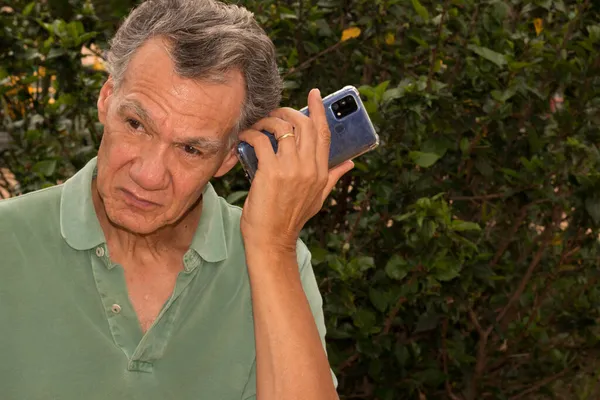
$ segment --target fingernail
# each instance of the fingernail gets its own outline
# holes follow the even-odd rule
[[[322,99],[320,90],[317,88],[315,88],[315,90],[318,94],[320,99]]]

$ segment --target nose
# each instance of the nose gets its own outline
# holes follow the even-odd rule
[[[163,189],[168,185],[168,171],[165,158],[165,152],[148,145],[134,161],[130,168],[129,173],[131,179],[139,186],[143,189],[149,191],[155,191]]]

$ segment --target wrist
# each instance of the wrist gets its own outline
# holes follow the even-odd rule
[[[297,252],[297,240],[278,237],[280,238],[266,238],[264,237],[251,239],[243,236],[244,246],[246,255],[249,256],[259,255],[263,257],[266,257],[285,260],[291,257],[295,259]]]

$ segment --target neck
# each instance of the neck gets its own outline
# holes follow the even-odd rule
[[[193,239],[200,217],[202,209],[202,197],[176,222],[162,227],[156,231],[148,234],[139,234],[128,230],[112,222],[107,214],[102,200],[98,192],[95,181],[92,181],[92,194],[95,210],[101,227],[105,236],[111,257],[113,261],[122,262],[126,260],[136,260],[141,261],[162,260],[173,257],[181,258],[189,248]]]

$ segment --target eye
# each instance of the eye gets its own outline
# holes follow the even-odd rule
[[[199,150],[194,147],[190,145],[183,145],[182,147],[185,152],[190,155],[197,156],[203,155],[202,154]]]
[[[132,118],[126,118],[125,122],[129,125],[130,128],[136,131],[142,129],[143,131],[143,128],[142,124],[138,121]]]

